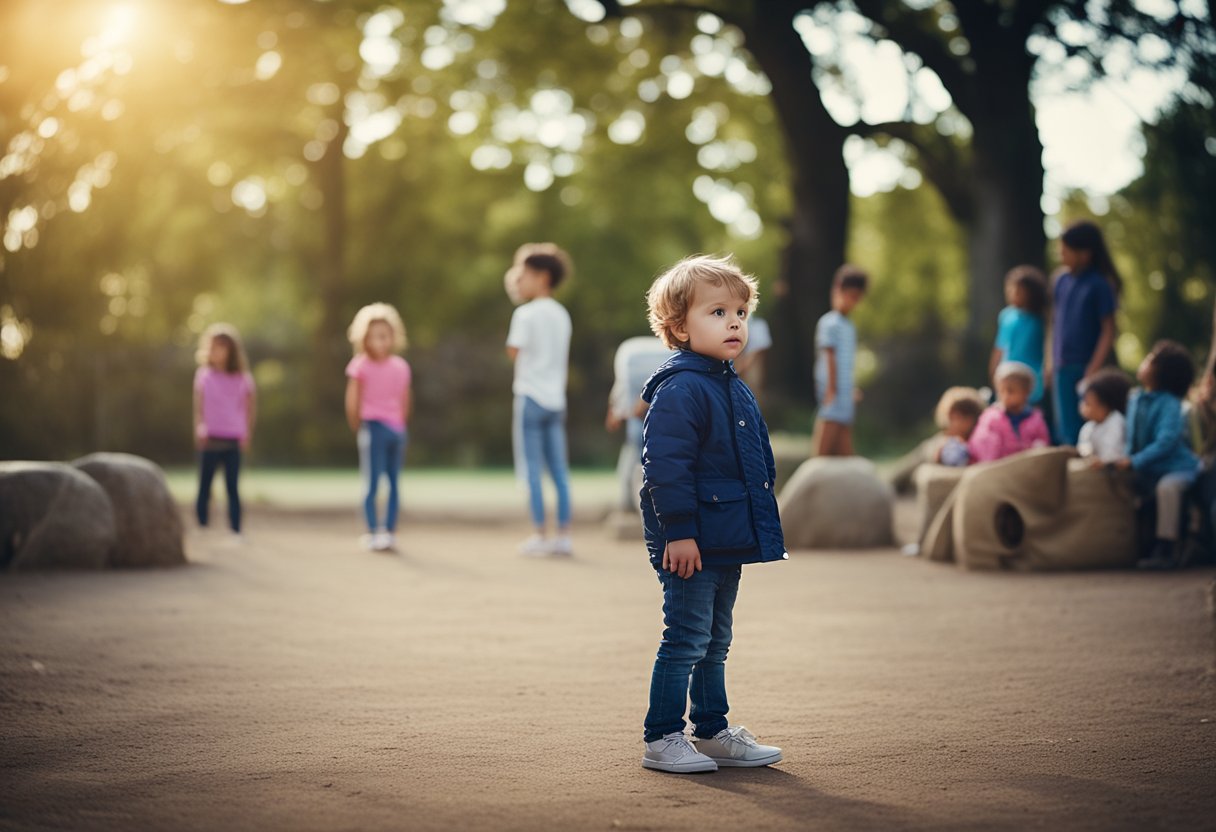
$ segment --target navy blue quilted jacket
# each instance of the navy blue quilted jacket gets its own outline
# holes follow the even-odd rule
[[[768,432],[752,392],[736,374],[731,362],[717,360],[686,350],[677,350],[649,379],[641,396],[650,406],[644,421],[643,448],[644,483],[640,496],[647,546],[652,564],[660,566],[667,540],[696,539],[704,565],[729,565],[787,559],[774,490],[775,468]]]

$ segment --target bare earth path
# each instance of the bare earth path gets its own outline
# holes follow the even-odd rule
[[[640,725],[658,629],[658,587],[637,544],[607,541],[595,526],[578,530],[579,555],[571,562],[524,561],[512,552],[523,526],[457,524],[409,526],[400,557],[356,552],[349,518],[262,513],[241,550],[192,534],[192,567],[170,572],[0,576],[0,829],[584,830],[951,829],[1216,829],[1216,683],[1209,569],[1175,574],[981,575],[901,558],[891,552],[798,555],[786,563],[746,568],[736,615],[736,650],[729,664],[733,717],[787,752],[779,767],[681,778],[641,769]]]

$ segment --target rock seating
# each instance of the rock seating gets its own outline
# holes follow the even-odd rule
[[[894,544],[893,525],[894,495],[891,486],[880,478],[873,463],[861,457],[818,457],[806,461],[796,470],[780,493],[779,504],[786,545],[790,548],[845,549],[882,547]]]
[[[1126,567],[1135,564],[1136,526],[1134,500],[1129,477],[1091,468],[1068,448],[1043,448],[1025,452],[998,461],[970,467],[929,526],[922,544],[922,553],[932,560],[952,560],[965,569],[1014,569],[1031,571]]]
[[[109,566],[121,568],[141,568],[183,565],[186,561],[183,549],[183,526],[179,510],[170,493],[162,471],[151,461],[134,455],[115,453],[96,453],[72,462],[74,467],[90,476],[107,492],[113,508],[117,539]]]
[[[113,509],[109,497],[96,481],[71,466],[59,463],[13,461],[0,463],[0,567],[12,570],[99,569],[108,566],[117,539]]]

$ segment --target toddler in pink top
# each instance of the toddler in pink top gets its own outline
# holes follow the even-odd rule
[[[199,526],[207,527],[213,475],[218,467],[223,466],[228,500],[230,526],[234,534],[240,535],[242,514],[238,483],[242,452],[247,451],[252,437],[256,414],[255,387],[237,330],[229,324],[214,324],[203,333],[197,355],[199,364],[194,380],[194,428],[195,442],[200,454],[200,474],[196,510]]]
[[[1040,410],[1029,405],[1028,400],[1036,382],[1035,372],[1027,365],[1013,360],[999,363],[994,374],[998,401],[983,412],[968,442],[968,449],[973,462],[982,462],[1000,459],[1025,450],[1050,444],[1048,428]]]
[[[403,462],[407,435],[406,426],[410,407],[411,371],[407,362],[397,354],[406,347],[405,329],[397,310],[388,304],[376,303],[360,308],[347,332],[355,354],[346,369],[347,383],[345,404],[348,423],[357,436],[361,471],[365,485],[364,510],[368,531],[363,539],[364,547],[374,551],[395,550],[395,533],[398,511],[398,473]],[[380,526],[377,515],[377,492],[381,474],[388,478],[389,492],[384,524]]]

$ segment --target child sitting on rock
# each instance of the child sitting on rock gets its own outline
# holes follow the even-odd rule
[[[1091,458],[1096,466],[1115,462],[1125,455],[1126,435],[1126,423],[1124,415],[1131,383],[1121,370],[1110,368],[1098,372],[1083,383],[1079,408],[1080,415],[1087,420],[1081,429],[1077,449],[1082,457]]]
[[[1154,569],[1174,568],[1181,565],[1176,557],[1175,545],[1179,539],[1184,495],[1198,473],[1198,461],[1191,449],[1184,429],[1183,398],[1187,395],[1194,377],[1194,365],[1187,349],[1175,341],[1163,340],[1156,344],[1140,365],[1136,375],[1142,386],[1131,394],[1128,405],[1126,456],[1115,462],[1115,468],[1134,471],[1136,487],[1142,497],[1156,497],[1156,540],[1152,553],[1138,564],[1141,568]]]
[[[937,406],[935,421],[941,430],[940,443],[934,456],[934,462],[951,467],[963,467],[971,463],[968,442],[985,408],[979,393],[974,387],[950,387],[942,396]]]
[[[1050,442],[1048,428],[1040,410],[1029,405],[1029,398],[1036,382],[1034,371],[1024,363],[1006,360],[997,366],[994,376],[998,401],[983,412],[968,443],[972,463],[997,460],[1034,447],[1047,446]]]

